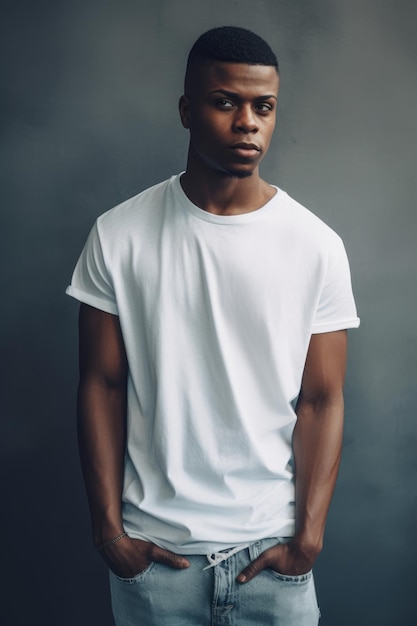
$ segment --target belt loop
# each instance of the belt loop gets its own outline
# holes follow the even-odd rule
[[[250,544],[248,548],[250,560],[252,561],[258,557],[261,552],[260,548],[262,543],[261,541],[257,541],[251,544]]]

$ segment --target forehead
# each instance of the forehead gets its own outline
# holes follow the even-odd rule
[[[194,83],[200,92],[207,93],[212,91],[221,90],[237,93],[246,93],[256,95],[278,95],[279,79],[275,66],[253,65],[237,63],[216,62],[209,65],[200,66],[196,71]]]

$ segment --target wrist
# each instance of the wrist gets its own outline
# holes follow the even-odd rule
[[[125,532],[121,519],[113,522],[107,521],[101,521],[100,523],[93,525],[93,533],[92,531],[93,543],[97,549],[104,544]]]
[[[299,519],[296,523],[295,533],[292,541],[302,549],[308,552],[319,554],[322,550],[325,525],[325,522],[321,519],[314,518],[306,516],[306,519],[302,520]]]
[[[292,548],[309,560],[314,561],[320,553],[322,549],[322,538],[315,538],[307,537],[302,535],[296,534],[289,543],[290,543]]]
[[[95,547],[98,551],[102,551],[106,550],[123,539],[123,538],[127,536],[127,532],[123,531],[113,538],[108,540],[102,544]]]

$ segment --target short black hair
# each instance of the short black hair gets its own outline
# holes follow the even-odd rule
[[[279,73],[278,61],[276,56],[264,39],[247,29],[231,26],[222,26],[210,30],[202,34],[196,41],[192,47],[188,57],[185,81],[186,85],[191,69],[199,65],[209,65],[217,61],[221,62],[240,63],[252,65],[274,66]]]

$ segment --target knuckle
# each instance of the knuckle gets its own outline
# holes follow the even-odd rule
[[[161,563],[168,564],[170,560],[170,553],[163,549],[155,545],[152,545],[151,553],[150,556],[152,560],[156,561]]]
[[[160,559],[163,563],[168,564],[169,564],[173,561],[173,557],[170,553],[166,551],[162,551],[160,554]]]
[[[184,566],[184,558],[179,555],[173,553],[167,552],[167,563],[175,568],[180,569]]]
[[[260,570],[261,569],[258,561],[254,561],[247,567],[245,571],[247,574],[247,575],[251,577],[256,575]]]

